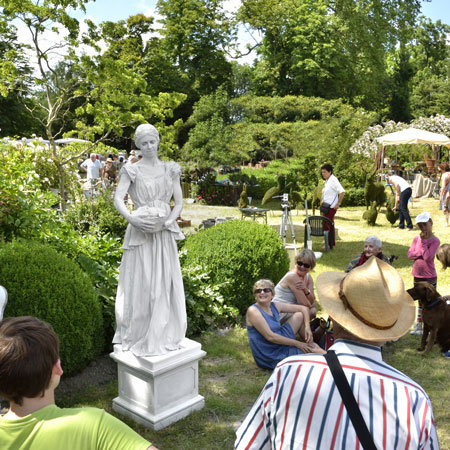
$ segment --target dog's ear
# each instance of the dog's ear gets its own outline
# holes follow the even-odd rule
[[[436,290],[433,285],[429,284],[431,283],[426,283],[425,296],[426,302],[429,303],[433,301],[436,297]]]

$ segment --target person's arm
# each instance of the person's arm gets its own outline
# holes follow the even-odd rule
[[[81,168],[86,172],[87,172],[86,161],[84,161],[84,162],[80,164],[80,168]]]
[[[421,245],[422,255],[423,259],[429,263],[433,263],[437,250],[440,244],[440,243],[439,239],[435,238],[436,239],[425,239],[421,240]]]
[[[241,425],[236,432],[236,440],[234,446],[235,450],[271,450],[271,440],[269,434],[270,429],[267,424],[271,417],[271,413],[274,395],[277,384],[277,380],[275,375],[276,369],[275,369],[249,412]]]
[[[338,196],[338,201],[334,208],[336,211],[339,208],[342,202],[343,198],[345,194],[345,190],[344,192],[341,192]]]
[[[288,287],[294,295],[299,305],[303,305],[311,307],[314,305],[315,297],[313,288],[312,284],[308,285],[308,281],[300,280],[296,274],[290,273],[285,279]],[[311,277],[307,277],[310,278],[312,283]]]
[[[298,348],[303,351],[307,352],[308,350],[307,344],[298,341],[294,339],[287,338],[278,334],[273,332],[270,328],[266,321],[259,310],[256,307],[252,306],[248,308],[247,315],[247,324],[256,328],[257,331],[269,342],[277,344],[282,345],[292,346]],[[290,305],[293,306],[299,306],[297,305]]]
[[[419,242],[419,236],[415,236],[411,245],[408,251],[408,259],[413,260],[415,260],[422,257],[422,250],[421,245]]]
[[[400,194],[401,194],[399,185],[392,181],[391,180],[391,184],[393,184],[395,188],[396,194],[394,207],[392,209],[394,212],[397,208],[400,200]]]
[[[304,327],[304,336],[302,336],[307,344],[312,343],[312,334],[309,321],[309,308],[305,306],[301,305],[297,305],[283,302],[273,301],[273,303],[277,309],[281,313],[294,313],[301,312],[303,317]]]

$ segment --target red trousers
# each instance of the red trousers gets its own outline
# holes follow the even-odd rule
[[[330,208],[327,214],[323,214],[324,217],[326,217],[331,220],[334,225],[334,217],[337,211],[336,209],[332,208]],[[330,228],[329,224],[325,224],[324,229],[328,231],[330,230]],[[333,233],[333,247],[336,245],[335,240],[335,233]]]

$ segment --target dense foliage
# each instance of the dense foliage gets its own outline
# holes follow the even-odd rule
[[[5,312],[5,316],[33,315],[50,323],[60,338],[60,354],[65,373],[69,375],[81,370],[102,351],[104,343],[103,336],[103,323],[100,304],[90,280],[77,265],[48,246],[29,241],[21,243],[17,242],[6,244],[0,248],[0,279],[8,291],[9,299]]]
[[[252,221],[241,221],[235,220],[220,224],[188,237],[184,247],[185,254],[183,267],[194,267],[200,264],[215,285],[224,283],[220,290],[226,305],[237,307],[242,315],[253,302],[252,285],[258,278],[268,278],[277,283],[289,268],[289,259],[281,241],[274,230],[266,225],[262,225]]]
[[[222,290],[228,283],[213,283],[207,269],[203,268],[201,265],[195,266],[184,265],[184,255],[187,253],[183,250],[180,255],[180,261],[182,265],[182,274],[185,293],[187,318],[187,336],[192,336],[197,335],[201,332],[219,327],[236,323],[238,316],[238,309],[226,302]]]

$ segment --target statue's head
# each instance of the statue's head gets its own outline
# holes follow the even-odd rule
[[[143,138],[149,136],[156,137],[159,145],[160,137],[158,130],[152,125],[147,123],[148,124],[142,124],[137,127],[135,131],[134,139],[136,147],[140,149],[140,143],[142,142]]]

